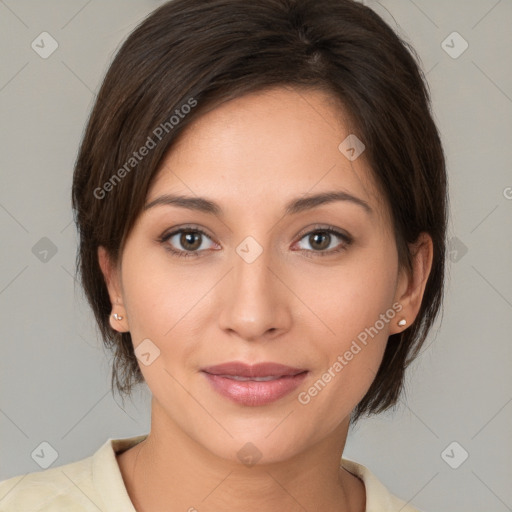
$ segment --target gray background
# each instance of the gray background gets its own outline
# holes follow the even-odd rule
[[[432,91],[434,114],[446,148],[451,198],[450,247],[444,315],[408,373],[407,392],[397,409],[360,423],[350,434],[344,455],[368,466],[391,491],[425,511],[512,511],[512,374],[512,271],[512,148],[512,1],[383,0],[366,2],[417,49]],[[0,71],[1,159],[0,217],[1,241],[0,296],[2,353],[0,359],[0,480],[41,468],[30,455],[46,440],[59,454],[52,467],[90,456],[108,437],[128,437],[150,431],[150,394],[143,386],[122,410],[120,397],[110,395],[110,355],[104,351],[95,330],[93,318],[74,279],[74,260],[77,239],[69,205],[72,169],[83,128],[101,80],[115,49],[143,17],[163,2],[146,0],[72,1],[0,0],[0,36],[2,65]],[[44,60],[30,45],[45,30],[59,43],[56,51]],[[456,30],[469,45],[462,55],[463,41],[452,33]],[[470,455],[463,463],[464,450]]]

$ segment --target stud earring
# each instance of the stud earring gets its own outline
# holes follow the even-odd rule
[[[116,313],[115,313],[112,315],[116,321],[117,319],[118,321],[123,319],[124,318],[120,315]]]
[[[401,319],[398,323],[398,325],[402,327],[402,326],[406,325],[407,322],[406,319]]]

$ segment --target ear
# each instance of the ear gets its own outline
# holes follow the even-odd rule
[[[102,246],[98,246],[98,259],[99,265],[105,280],[112,306],[112,311],[109,317],[111,327],[118,332],[129,332],[129,327],[125,308],[122,299],[122,292],[120,268],[113,264],[112,260],[107,250]],[[117,320],[113,315],[117,315]]]
[[[402,309],[398,315],[397,321],[391,329],[390,334],[394,334],[402,331],[412,324],[416,318],[420,309],[426,285],[431,269],[433,257],[433,243],[429,234],[422,232],[414,244],[409,244],[412,262],[412,270],[410,274],[404,269],[400,272],[395,297],[395,302],[402,304]],[[400,319],[405,319],[407,323],[403,327],[396,325]]]

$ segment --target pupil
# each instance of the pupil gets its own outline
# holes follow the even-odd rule
[[[197,242],[199,236],[198,234],[194,234],[189,232],[190,233],[184,233],[182,236],[182,242],[183,246],[189,249],[194,249],[200,246],[200,242],[198,245]],[[189,241],[194,239],[195,237],[196,239],[196,243]],[[192,247],[189,246],[192,245]]]
[[[317,233],[317,234],[312,235],[314,239],[316,244],[318,237],[324,237],[324,241],[323,245],[321,244],[320,243],[321,247],[318,247],[316,248],[323,249],[327,247],[328,247],[329,243],[326,244],[325,242],[328,238],[328,233],[325,233],[321,234]],[[314,245],[314,244],[315,243],[311,244]]]

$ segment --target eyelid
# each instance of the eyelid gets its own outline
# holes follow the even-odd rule
[[[180,232],[185,231],[189,231],[198,232],[206,236],[211,239],[214,238],[204,230],[204,229],[197,225],[191,224],[187,224],[183,226],[175,226],[175,227],[165,231],[158,239],[167,239],[172,236]]]
[[[313,232],[320,231],[334,232],[338,236],[345,238],[347,243],[352,243],[352,237],[346,232],[340,228],[332,225],[326,224],[314,224],[313,226],[309,226],[300,231],[296,236],[299,239],[303,238],[304,236]]]

